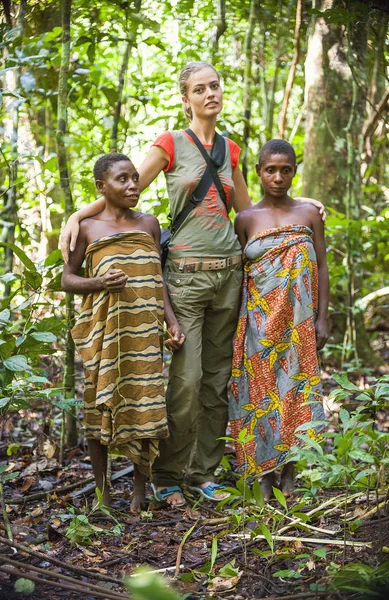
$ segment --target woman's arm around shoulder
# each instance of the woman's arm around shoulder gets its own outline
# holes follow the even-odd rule
[[[314,206],[318,209],[321,216],[322,221],[325,222],[326,218],[326,214],[325,207],[321,202],[315,199],[308,197],[294,197],[295,200],[303,203],[310,204]]]
[[[77,239],[79,234],[80,222],[85,219],[95,216],[104,210],[105,206],[104,198],[100,197],[98,199],[72,214],[66,223],[60,237],[60,247],[65,263],[67,263],[69,259],[69,253],[68,249],[70,244],[70,253],[75,251]]]
[[[238,165],[232,170],[232,177],[234,184],[235,189],[232,196],[232,203],[234,210],[238,213],[245,210],[251,206],[251,202],[243,175]]]
[[[250,208],[237,214],[235,218],[234,225],[235,232],[237,235],[243,251],[247,242],[248,237],[247,232],[247,227],[246,227],[250,212]]]

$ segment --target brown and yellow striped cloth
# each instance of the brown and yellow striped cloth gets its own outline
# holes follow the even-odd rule
[[[158,440],[168,436],[165,398],[162,371],[161,337],[163,324],[163,285],[160,261],[152,236],[143,231],[131,231],[100,238],[88,246],[86,252],[85,277],[99,277],[112,268],[120,268],[129,276],[125,289],[119,293],[110,293],[105,290],[85,295],[81,312],[72,331],[73,338],[84,364],[85,374],[84,413],[86,437],[100,440],[102,444],[131,458],[145,475],[149,475],[151,466],[158,453]]]

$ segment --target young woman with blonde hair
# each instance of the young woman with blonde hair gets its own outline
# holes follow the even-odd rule
[[[185,472],[187,483],[208,499],[218,501],[224,497],[215,481],[214,473],[223,456],[224,444],[220,439],[225,433],[228,417],[227,384],[231,373],[232,343],[239,310],[242,275],[241,248],[228,214],[232,206],[237,213],[251,205],[246,185],[238,163],[240,148],[231,140],[215,136],[217,115],[221,112],[223,96],[219,74],[209,63],[195,62],[185,66],[181,72],[179,82],[185,114],[190,121],[190,131],[167,131],[157,138],[139,169],[141,191],[149,186],[161,171],[165,173],[172,223],[193,200],[193,206],[173,235],[164,272],[173,309],[186,337],[183,347],[172,356],[166,399],[170,437],[160,443],[160,455],[153,465],[153,488],[156,498],[176,507],[186,504],[181,487]],[[73,215],[69,220],[62,236],[62,247],[66,256],[69,238],[73,249],[78,230],[78,221],[101,212],[105,203],[100,199]],[[198,186],[207,165],[202,154],[191,136],[191,132],[197,137],[217,170],[221,186],[211,178],[199,194]]]

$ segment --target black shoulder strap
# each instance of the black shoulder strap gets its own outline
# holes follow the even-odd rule
[[[193,140],[205,159],[207,165],[202,177],[195,190],[185,206],[170,225],[170,229],[173,235],[179,229],[189,214],[195,207],[200,202],[204,199],[213,181],[217,188],[223,202],[227,208],[227,203],[225,193],[218,176],[216,168],[220,168],[224,164],[226,149],[226,143],[222,136],[216,133],[215,134],[210,157],[195,134],[190,129],[184,130]]]
[[[211,155],[209,155],[195,133],[190,129],[185,129],[186,133],[192,138],[205,160],[208,167],[214,183],[224,204],[227,206],[227,201],[226,196],[218,175],[217,169],[221,167],[225,159],[226,143],[223,137],[215,132],[214,142],[212,146]]]

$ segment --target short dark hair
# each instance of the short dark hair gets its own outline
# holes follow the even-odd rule
[[[113,163],[121,161],[127,161],[131,162],[129,157],[123,154],[115,152],[111,152],[100,157],[96,162],[94,166],[93,172],[95,180],[103,180],[105,172],[109,170]]]
[[[280,154],[288,156],[292,163],[296,164],[296,155],[294,150],[291,144],[284,140],[278,139],[272,139],[266,143],[261,149],[259,153],[258,160],[259,167],[270,156],[276,154]]]

